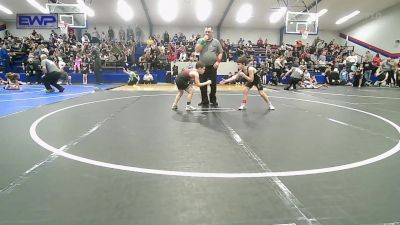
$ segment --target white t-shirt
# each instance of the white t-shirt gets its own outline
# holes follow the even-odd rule
[[[356,63],[358,59],[356,55],[354,56],[348,56],[346,59],[346,61],[348,61],[352,63]]]
[[[145,74],[143,78],[143,80],[148,81],[149,81],[153,80],[153,76],[150,74]]]

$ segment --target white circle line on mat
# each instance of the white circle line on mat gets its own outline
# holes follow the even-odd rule
[[[400,149],[400,141],[393,147],[387,151],[377,156],[360,161],[336,166],[323,168],[292,171],[270,172],[238,173],[227,173],[205,172],[189,172],[165,170],[153,169],[129,166],[121,165],[99,161],[78,156],[62,151],[63,147],[57,148],[50,145],[41,139],[37,134],[36,129],[40,122],[46,118],[59,112],[70,109],[86,105],[117,100],[144,97],[153,97],[171,95],[175,94],[156,94],[152,95],[132,96],[115,98],[93,101],[74,105],[59,109],[49,113],[41,117],[32,123],[29,130],[31,138],[38,144],[49,151],[70,159],[84,163],[102,167],[126,171],[150,174],[174,176],[210,178],[249,178],[272,177],[282,177],[306,175],[320,174],[345,170],[351,169],[371,164],[387,158],[397,153]],[[349,107],[328,103],[310,100],[286,97],[271,96],[272,98],[276,98],[301,101],[326,105],[350,110],[366,114],[382,120],[392,126],[400,135],[400,127],[393,122],[385,118],[375,114],[361,110]]]

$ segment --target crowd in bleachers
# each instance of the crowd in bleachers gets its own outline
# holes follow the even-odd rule
[[[132,63],[135,61],[134,57],[136,44],[133,39],[123,42],[115,42],[110,39],[105,39],[102,41],[95,36],[92,37],[86,30],[80,42],[77,38],[73,30],[69,30],[67,34],[58,34],[54,31],[52,31],[48,40],[45,40],[43,36],[34,30],[33,30],[29,37],[15,37],[11,35],[0,40],[1,49],[0,50],[0,64],[2,71],[25,72],[28,77],[28,81],[33,80],[40,82],[41,73],[40,62],[40,55],[45,54],[63,70],[67,72],[87,74],[95,68],[96,57],[102,62],[102,67],[114,67],[119,66],[123,67],[127,63]],[[83,83],[87,82],[83,75]]]
[[[237,43],[233,43],[228,39],[219,39],[224,51],[222,61],[236,61],[239,57],[246,56],[256,68],[262,71],[264,83],[279,84],[284,73],[290,70],[292,66],[298,66],[302,65],[311,73],[319,72],[326,76],[324,82],[333,85],[350,85],[357,86],[372,85],[371,77],[374,76],[378,77],[383,72],[387,78],[385,84],[391,86],[400,85],[397,79],[399,63],[389,58],[384,60],[377,53],[374,57],[368,50],[364,55],[356,55],[353,48],[345,46],[341,46],[333,40],[328,43],[318,37],[310,44],[303,44],[302,40],[298,40],[294,43],[290,44],[277,45],[269,44],[267,39],[259,38],[255,43],[240,38]],[[169,67],[170,63],[175,61],[188,62],[192,62],[197,60],[197,55],[194,50],[197,40],[202,36],[192,34],[189,39],[182,33],[176,34],[171,38],[167,31],[161,36],[159,35],[150,37],[147,41],[147,46],[139,61],[141,68],[145,69],[162,68]],[[266,78],[268,73],[271,75],[269,79]],[[312,87],[319,87],[321,86],[315,85]],[[376,82],[380,84],[383,82]]]
[[[198,55],[194,49],[200,34],[193,34],[187,37],[182,33],[172,35],[166,31],[160,35],[155,35],[142,42],[141,31],[137,26],[135,32],[129,26],[126,31],[121,28],[116,36],[113,28],[109,27],[108,32],[98,32],[95,27],[91,32],[84,30],[79,40],[73,29],[69,29],[67,33],[61,35],[52,30],[49,40],[44,39],[43,35],[33,30],[29,37],[16,37],[9,35],[0,41],[0,66],[3,71],[26,72],[29,82],[40,82],[41,71],[39,58],[41,54],[47,54],[51,60],[55,61],[60,68],[70,73],[78,73],[82,74],[83,83],[87,83],[87,75],[94,69],[94,65],[97,56],[103,68],[111,67],[115,68],[136,65],[138,69],[145,71],[156,69],[170,70],[172,63],[177,61],[186,62],[194,62],[198,60]],[[235,61],[240,57],[245,56],[250,60],[251,64],[261,71],[264,84],[278,85],[287,71],[293,66],[297,67],[301,65],[311,73],[320,72],[324,74],[326,83],[334,85],[349,84],[360,86],[372,84],[373,77],[377,77],[380,84],[394,86],[399,84],[399,62],[391,59],[381,59],[380,54],[373,55],[368,51],[362,56],[355,54],[354,50],[346,46],[341,46],[333,40],[328,43],[318,37],[310,44],[303,44],[302,40],[297,40],[293,43],[278,45],[271,44],[261,38],[255,41],[240,39],[235,43],[228,39],[219,39],[224,52],[222,62]],[[135,42],[135,35],[139,41]],[[144,45],[144,50],[139,47]],[[20,68],[19,62],[23,63]]]

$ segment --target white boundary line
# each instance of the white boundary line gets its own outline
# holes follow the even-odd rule
[[[349,124],[343,122],[330,118],[327,119],[329,120],[336,123],[346,126],[349,126]]]
[[[376,96],[372,96],[364,95],[366,96],[360,95],[351,95],[335,93],[328,93],[312,91],[306,91],[302,90],[302,92],[312,93],[317,94],[327,95],[342,96],[353,97],[368,98],[383,99],[400,100],[400,98],[396,97],[386,97]]]
[[[16,179],[13,181],[8,185],[2,189],[0,189],[0,194],[3,193],[11,193],[17,186],[22,185],[23,182],[26,181],[33,172],[37,172],[39,168],[43,166],[47,163],[51,162],[58,158],[61,155],[55,154],[57,153],[53,153],[47,157],[46,158],[46,159],[41,162],[36,164],[32,167],[26,171]],[[90,135],[104,124],[110,119],[116,116],[114,112],[110,116],[94,125],[93,127],[77,138],[73,140],[69,143],[65,145],[60,148],[61,151],[66,151],[73,146],[77,145],[80,141]],[[126,106],[121,109],[123,110],[127,107]]]
[[[32,93],[43,92],[43,91],[38,90],[40,91],[23,92],[19,92],[7,93],[0,93],[0,96],[17,95],[18,94],[28,94]],[[11,89],[10,91],[12,91]]]
[[[303,205],[296,197],[278,177],[270,177],[266,178],[263,178],[272,183],[276,192],[278,192],[278,195],[290,209],[294,209],[298,213],[297,220],[307,221],[308,224],[319,225],[321,224],[318,221]],[[226,129],[228,130],[231,137],[242,150],[247,154],[249,158],[256,162],[257,165],[265,172],[271,172],[271,170],[266,164],[242,139],[239,134],[222,119],[218,117],[221,122]]]
[[[94,91],[88,91],[90,92],[85,92],[70,94],[54,94],[51,96],[47,96],[31,98],[16,99],[0,100],[0,102],[8,102],[17,101],[32,100],[36,100],[50,98],[62,97],[67,96],[84,95],[90,93],[94,93]]]
[[[237,111],[236,109],[232,108],[196,108],[196,110],[193,110],[189,112],[198,113],[207,113],[211,112],[215,113],[230,112]]]
[[[50,162],[54,160],[58,157],[59,157],[56,153],[52,153],[52,154],[46,157],[46,159],[41,162],[36,164],[32,167],[26,171],[16,179],[13,181],[8,185],[2,189],[0,189],[0,193],[11,193],[15,188],[23,183],[33,171],[35,171],[39,168],[43,166],[45,163]],[[61,149],[63,150],[63,146]]]
[[[53,147],[41,139],[36,132],[36,128],[41,121],[50,116],[59,112],[81,106],[97,103],[125,99],[142,97],[144,96],[130,96],[126,97],[121,97],[88,102],[70,106],[49,113],[41,117],[32,123],[29,131],[31,137],[37,144],[50,151],[64,157],[81,162],[97,166],[114,169],[135,172],[151,174],[174,176],[194,177],[213,178],[242,178],[277,177],[294,176],[318,174],[340,171],[360,167],[380,161],[391,156],[400,151],[400,139],[397,144],[389,150],[377,156],[364,160],[352,163],[336,166],[324,168],[294,171],[272,172],[248,173],[223,173],[189,172],[176,171],[152,169],[128,166],[121,165],[104,162],[90,159],[74,155],[63,151],[59,148]],[[382,120],[392,126],[400,135],[400,127],[393,122],[385,118],[375,114],[357,109],[339,105],[311,100],[285,97],[279,97],[275,96],[274,98],[293,100],[315,103],[342,108],[366,114]],[[145,95],[148,97],[155,97],[161,95]],[[160,94],[163,95],[175,95],[173,94]]]

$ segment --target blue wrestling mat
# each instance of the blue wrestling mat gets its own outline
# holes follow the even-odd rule
[[[0,92],[0,118],[8,115],[38,107],[49,104],[62,101],[73,98],[82,96],[87,94],[92,93],[97,90],[104,90],[111,89],[122,85],[118,84],[89,84],[87,85],[65,85],[65,91],[62,93],[57,92],[51,93],[46,93],[43,85],[22,85],[20,90],[5,90],[1,85]]]

